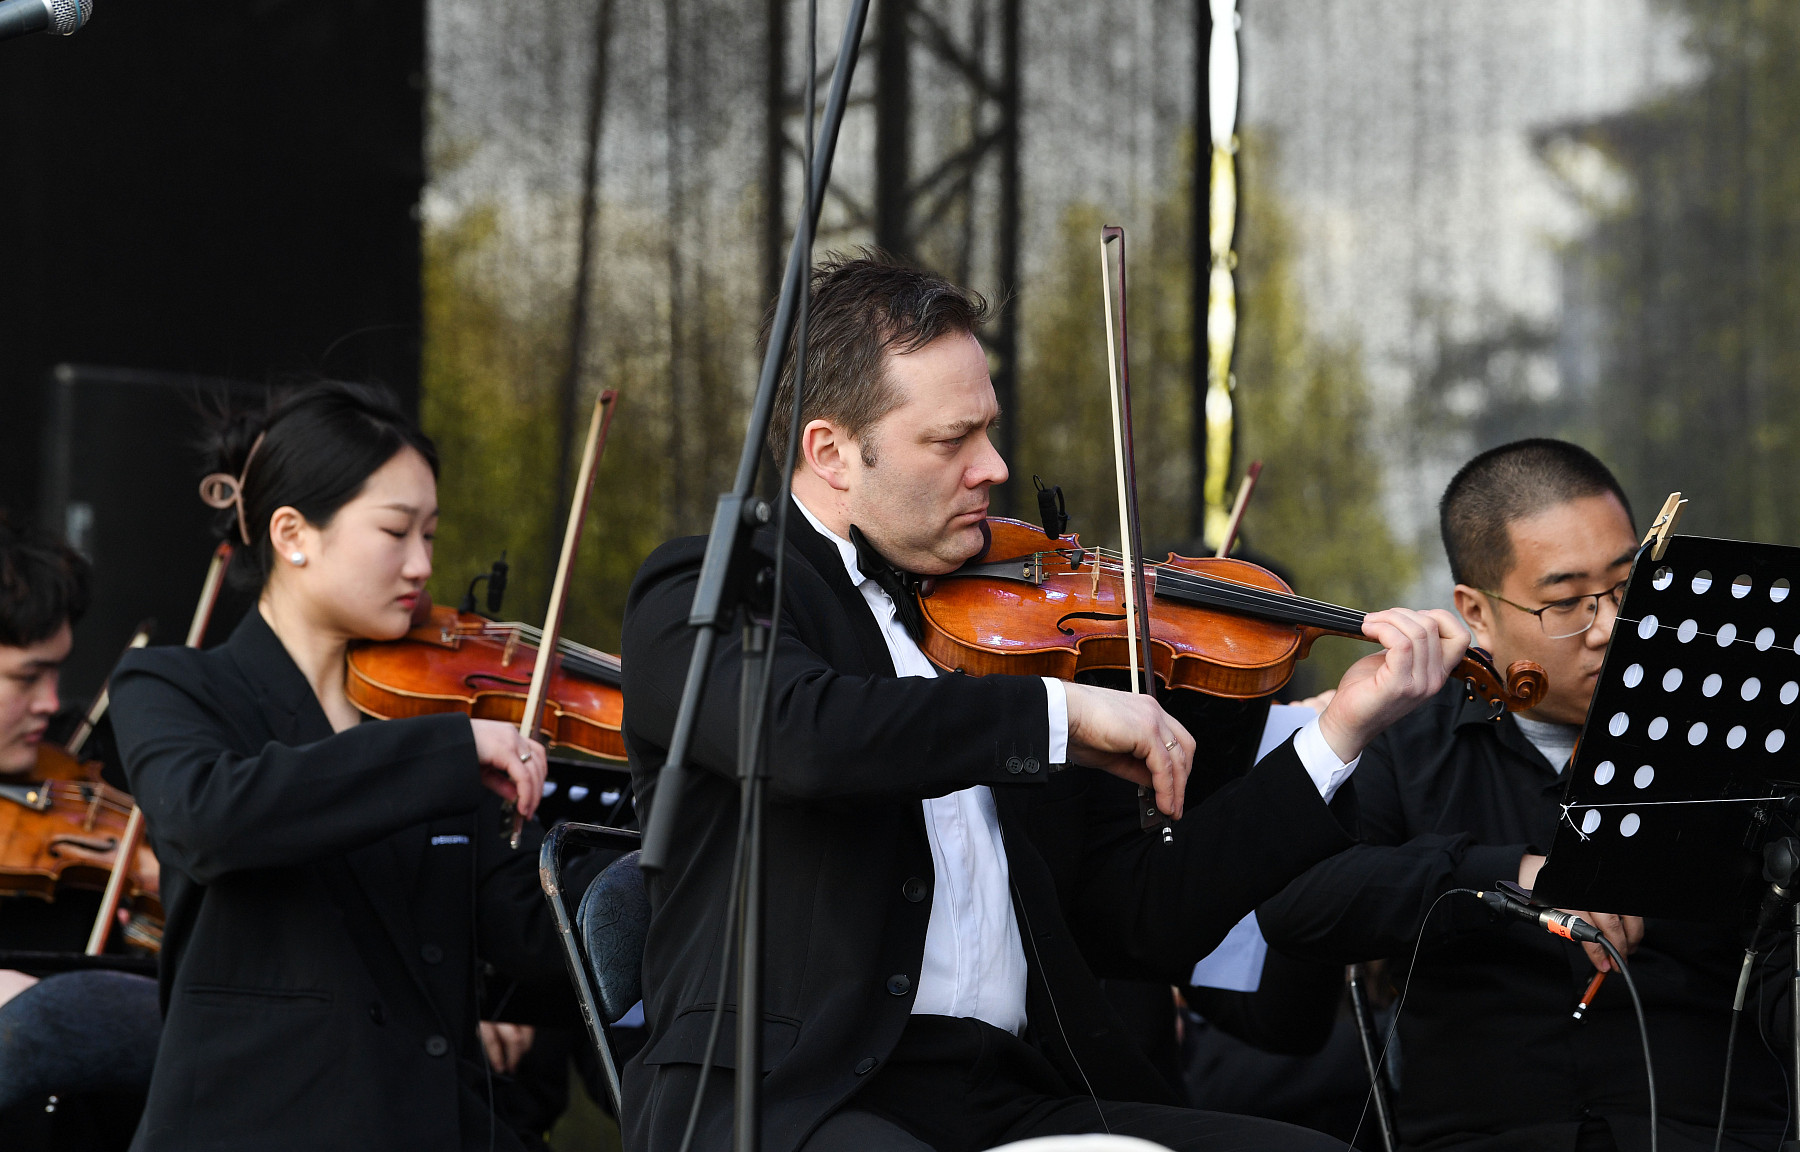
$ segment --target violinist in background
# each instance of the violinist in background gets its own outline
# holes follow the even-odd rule
[[[1475,457],[1453,477],[1440,502],[1440,523],[1458,610],[1498,663],[1530,659],[1548,671],[1549,690],[1537,708],[1490,722],[1452,686],[1368,746],[1357,776],[1361,844],[1307,872],[1257,913],[1270,944],[1315,961],[1341,964],[1390,957],[1397,986],[1416,947],[1422,947],[1398,1021],[1401,1056],[1397,1122],[1404,1147],[1462,1152],[1647,1152],[1650,1136],[1642,1053],[1628,990],[1614,979],[1603,982],[1578,1020],[1575,1009],[1610,962],[1595,944],[1579,948],[1496,914],[1466,895],[1437,900],[1449,888],[1484,889],[1503,879],[1531,887],[1558,825],[1566,769],[1597,684],[1638,542],[1625,492],[1604,464],[1582,448],[1559,440],[1530,439],[1498,447]],[[1715,926],[1581,912],[1626,954],[1644,1002],[1657,1077],[1661,1152],[1713,1149],[1730,1013],[1744,942]],[[1740,1036],[1723,1148],[1774,1150],[1781,1138],[1785,1108],[1781,1065]],[[1761,975],[1778,992],[1775,964],[1778,948]],[[1773,1015],[1772,999],[1752,995],[1750,1005]]]
[[[510,725],[453,714],[365,723],[345,694],[347,646],[404,635],[426,587],[438,514],[435,448],[381,391],[328,382],[300,391],[262,416],[237,418],[220,430],[204,492],[222,509],[219,528],[241,544],[233,570],[261,587],[258,601],[226,643],[214,649],[152,648],[130,654],[114,677],[112,715],[124,766],[162,865],[162,895],[167,914],[159,980],[166,1022],[135,1150],[514,1149],[523,1143],[493,1112],[493,1075],[477,1029],[480,998],[500,978],[542,988],[572,1003],[558,938],[535,872],[541,830],[531,822],[517,850],[503,836],[502,799],[530,816],[541,797],[546,752]]]
[[[33,781],[41,746],[60,707],[59,673],[73,646],[73,627],[86,611],[90,597],[89,563],[67,545],[19,533],[0,519],[0,783]],[[0,946],[23,949],[79,951],[85,943],[98,901],[72,899],[53,902],[12,901],[0,909]],[[0,1003],[29,985],[31,978],[0,971]]]
[[[14,1152],[54,1148],[61,1152],[124,1148],[149,1079],[159,1024],[154,980],[121,972],[80,970],[39,978],[15,970],[0,970],[0,1146]],[[61,542],[15,531],[0,519],[0,784],[36,780],[40,749],[59,706],[58,674],[72,647],[74,629],[89,603],[89,564]],[[0,901],[0,949],[81,953],[100,903],[87,892],[59,891],[54,902],[23,896]],[[59,1096],[55,1109],[45,1110],[51,1092]]]
[[[1327,710],[1239,779],[1183,812],[1183,790],[1199,741],[1149,697],[1031,676],[942,676],[923,654],[914,575],[945,574],[982,550],[989,489],[1009,474],[988,436],[999,415],[978,330],[986,303],[936,276],[874,257],[828,260],[814,271],[802,438],[785,541],[760,532],[762,555],[786,548],[787,593],[773,667],[768,772],[763,1147],[769,1152],[964,1152],[1040,1135],[1113,1131],[1181,1149],[1300,1152],[1344,1147],[1334,1139],[1277,1123],[1187,1110],[1105,1003],[1096,975],[1185,983],[1195,963],[1262,899],[1352,841],[1329,805],[1372,735],[1436,692],[1465,651],[1467,634],[1449,613],[1394,610],[1369,617],[1368,634],[1386,649],[1356,664]],[[649,1043],[624,1069],[628,1150],[672,1152],[681,1144],[712,1022],[736,831],[739,640],[722,636],[692,746],[695,767],[667,872],[649,885],[652,913],[644,970]],[[658,548],[636,576],[623,623],[625,734],[641,813],[655,794],[695,636],[687,621],[706,540],[687,537]],[[731,1137],[732,1012],[728,1003],[694,1148],[722,1150]],[[1175,818],[1172,846],[1139,828],[1133,784],[1152,784],[1160,810]],[[794,401],[790,362],[775,404],[770,447],[782,459]]]

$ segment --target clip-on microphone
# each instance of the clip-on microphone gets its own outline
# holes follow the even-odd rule
[[[1069,518],[1066,512],[1063,491],[1060,485],[1047,487],[1039,476],[1033,474],[1033,481],[1036,488],[1041,523],[1046,536],[1053,541],[1060,538],[1067,526]]]

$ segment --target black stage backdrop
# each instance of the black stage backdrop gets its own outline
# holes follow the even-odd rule
[[[423,174],[424,0],[99,0],[93,21],[71,38],[36,35],[0,44],[0,502],[15,519],[82,536],[99,567],[95,613],[81,630],[67,686],[75,696],[92,691],[140,615],[159,617],[159,642],[180,642],[207,557],[193,488],[197,459],[189,442],[200,378],[261,384],[284,375],[317,372],[383,381],[416,406],[420,312],[418,207]],[[154,530],[163,492],[188,503],[167,509],[169,532]],[[108,523],[131,524],[130,540],[107,531]],[[69,392],[71,379],[102,386]]]

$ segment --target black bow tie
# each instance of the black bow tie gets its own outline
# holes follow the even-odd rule
[[[888,593],[895,605],[899,621],[916,643],[922,643],[924,631],[924,621],[917,597],[921,581],[919,576],[898,568],[880,554],[858,527],[852,525],[849,530],[850,541],[855,549],[861,572]]]

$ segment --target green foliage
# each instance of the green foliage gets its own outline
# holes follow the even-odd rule
[[[1682,488],[1692,501],[1684,528],[1709,534],[1800,544],[1800,328],[1793,322],[1800,300],[1800,159],[1792,143],[1800,134],[1800,6],[1766,0],[1668,0],[1691,23],[1687,46],[1702,64],[1702,80],[1618,115],[1549,135],[1543,150],[1554,165],[1561,154],[1598,150],[1626,188],[1592,232],[1567,252],[1566,269],[1579,301],[1596,312],[1605,345],[1592,418],[1641,518],[1654,512],[1671,488]]]
[[[1027,297],[1019,404],[1021,409],[1014,484],[1028,485],[1033,472],[1065,489],[1073,530],[1088,544],[1117,548],[1119,535],[1104,315],[1100,279],[1101,212],[1080,203],[1064,212],[1057,255],[1048,276]],[[1129,328],[1133,414],[1141,518],[1147,553],[1185,551],[1190,465],[1186,449],[1191,405],[1186,382],[1187,352],[1185,244],[1163,243],[1163,228],[1153,226],[1149,240],[1128,227]],[[1022,507],[1033,507],[1021,486]]]
[[[1392,606],[1414,577],[1417,557],[1397,539],[1381,510],[1383,478],[1373,409],[1358,347],[1325,341],[1311,333],[1295,279],[1290,228],[1278,204],[1262,190],[1267,182],[1254,179],[1260,151],[1246,145],[1240,163],[1251,174],[1242,206],[1238,271],[1240,327],[1236,361],[1239,464],[1259,458],[1266,464],[1246,523],[1245,540],[1292,573],[1297,592],[1366,610]]]
[[[456,604],[469,580],[505,550],[511,569],[504,616],[541,624],[568,509],[556,505],[558,388],[567,370],[568,300],[565,292],[555,307],[510,309],[485,258],[498,241],[492,212],[471,212],[448,227],[427,231],[424,269],[425,331],[421,417],[442,453],[441,520],[431,592],[438,603]],[[605,371],[586,371],[572,458],[577,458],[599,387],[618,388],[620,397],[575,561],[564,623],[565,636],[615,651],[628,581],[649,551],[671,534],[666,508],[672,463],[668,454],[667,353],[643,319],[612,324],[622,310],[644,307],[633,297],[622,308],[607,300],[597,311],[590,364],[605,363]]]
[[[1382,478],[1369,391],[1357,347],[1331,344],[1311,334],[1295,281],[1288,225],[1255,176],[1258,154],[1248,147],[1239,161],[1250,177],[1242,207],[1237,278],[1241,321],[1236,359],[1239,447],[1234,473],[1255,458],[1266,466],[1247,518],[1244,540],[1290,575],[1299,593],[1368,610],[1392,605],[1413,578],[1417,561],[1384,522],[1380,501]],[[1026,314],[1017,479],[1027,481],[1033,471],[1065,487],[1075,529],[1087,543],[1116,548],[1118,535],[1099,265],[1100,211],[1078,204],[1063,214],[1058,253],[1042,283],[1033,285]],[[1191,488],[1190,430],[1193,417],[1188,186],[1174,179],[1142,232],[1130,228],[1130,344],[1140,503],[1147,554],[1200,551],[1188,534]],[[1368,648],[1349,641],[1329,641],[1311,662],[1311,682],[1327,685]]]

